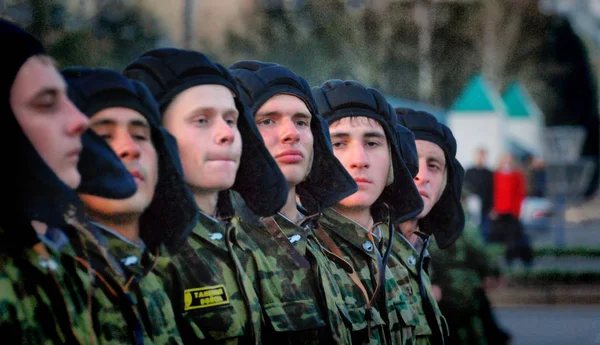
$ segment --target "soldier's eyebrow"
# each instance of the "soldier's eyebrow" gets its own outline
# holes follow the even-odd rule
[[[91,124],[89,124],[93,127],[114,127],[118,124],[117,123],[115,120],[108,118],[102,118],[104,119],[94,120],[92,118]]]
[[[311,119],[312,118],[312,114],[303,112],[297,112],[292,116],[294,117],[298,117],[307,119]]]
[[[280,114],[280,112],[276,110],[274,111],[270,111],[262,113],[258,113],[254,116],[257,117],[266,117],[279,116]]]
[[[197,107],[190,111],[188,113],[190,117],[201,116],[199,115],[206,116],[211,116],[219,113],[220,111],[225,114],[237,116],[239,115],[238,109],[234,107],[226,107],[220,108],[210,105],[208,106],[201,106]]]
[[[373,138],[382,139],[386,139],[386,138],[385,134],[377,131],[373,131],[371,132],[367,132],[363,134],[363,137],[366,138]]]
[[[147,129],[149,128],[149,124],[144,120],[139,120],[138,119],[130,121],[128,125],[131,127],[141,127]]]
[[[332,139],[335,138],[337,139],[348,138],[351,136],[349,133],[346,132],[336,131],[330,133],[330,136]]]

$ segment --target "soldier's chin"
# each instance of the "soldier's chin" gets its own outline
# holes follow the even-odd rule
[[[422,211],[416,218],[419,220],[427,216],[431,210],[432,209],[432,205],[431,207],[424,199],[424,207]]]
[[[295,186],[303,181],[308,173],[307,172],[307,166],[300,164],[296,164],[292,165],[279,165],[280,168],[289,186]]]
[[[227,176],[235,176],[239,167],[239,163],[231,160],[215,160],[206,162],[202,170],[203,170],[203,176],[215,174],[220,178],[224,178]]]
[[[363,209],[370,208],[376,199],[371,196],[370,194],[359,190],[359,191],[340,201],[340,202],[337,204],[343,208],[352,209]]]
[[[75,189],[80,185],[81,181],[81,176],[76,167],[77,166],[72,166],[74,167],[67,167],[61,171],[57,173],[57,175],[62,182],[66,185],[72,189]]]
[[[219,176],[214,177],[219,177],[212,180],[205,180],[200,187],[200,189],[211,191],[215,191],[220,192],[231,188],[235,181],[235,174],[231,174],[225,175],[226,174]]]

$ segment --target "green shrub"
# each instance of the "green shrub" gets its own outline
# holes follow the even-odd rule
[[[504,273],[511,283],[526,285],[543,285],[551,283],[568,284],[583,284],[600,283],[600,271],[571,271],[555,269],[524,270],[520,269]]]
[[[534,257],[545,257],[549,256],[558,257],[570,256],[591,257],[600,257],[600,248],[594,247],[542,247],[538,248],[534,248]]]

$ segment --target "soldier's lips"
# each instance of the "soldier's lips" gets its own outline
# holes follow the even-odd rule
[[[82,148],[81,146],[80,146],[75,149],[72,150],[67,153],[67,157],[69,160],[78,161]]]
[[[304,154],[299,150],[292,149],[290,150],[286,150],[281,152],[275,156],[275,159],[279,162],[285,163],[288,164],[293,164],[301,162],[304,158]]]
[[[233,162],[236,161],[232,158],[234,157],[221,156],[217,156],[219,157],[211,157],[207,158],[207,161],[229,161]]]
[[[215,158],[207,159],[205,164],[209,164],[217,169],[224,169],[230,167],[234,167],[236,166],[236,162],[235,160],[231,158],[222,157],[220,158]]]
[[[370,179],[363,177],[355,177],[354,179],[356,183],[360,186],[360,185],[364,185],[365,186],[373,183]]]
[[[235,156],[231,154],[227,153],[216,153],[210,154],[209,152],[206,157],[206,162],[231,162],[235,163],[236,161]]]
[[[130,170],[130,174],[135,178],[133,179],[137,181],[135,182],[144,182],[145,180],[145,176],[139,171],[135,169],[131,169],[133,170]]]

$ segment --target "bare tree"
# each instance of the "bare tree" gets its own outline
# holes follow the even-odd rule
[[[431,99],[433,91],[433,67],[432,44],[432,16],[434,12],[431,9],[431,3],[428,1],[417,1],[414,6],[414,18],[419,30],[418,48],[419,54],[419,76],[418,93],[420,101],[431,102]]]
[[[193,0],[182,0],[184,1],[182,17],[183,17],[183,37],[182,41],[184,49],[185,48],[190,50],[192,42],[193,24],[193,9],[194,7]]]
[[[487,79],[498,85],[504,85],[506,82],[505,78],[507,75],[505,71],[511,59],[517,55],[519,50],[518,43],[522,42],[520,39],[525,33],[523,31],[523,21],[527,19],[528,11],[533,3],[537,3],[537,1],[525,0],[483,0],[481,10],[481,19],[483,27],[483,32],[482,39],[478,41],[479,48],[482,53],[482,70]]]

